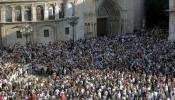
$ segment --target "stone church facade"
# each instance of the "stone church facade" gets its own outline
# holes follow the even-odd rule
[[[6,46],[13,45],[16,43],[26,44],[26,39],[21,32],[21,27],[28,25],[32,27],[32,31],[28,38],[29,41],[33,43],[45,43],[62,40],[69,40],[74,37],[75,40],[85,38],[114,34],[121,33],[132,32],[135,30],[139,30],[142,28],[144,20],[144,8],[143,6],[144,0],[0,0],[0,42],[1,46]],[[70,24],[70,19],[74,16],[78,17],[78,22],[75,26],[75,31],[73,36],[73,28]]]

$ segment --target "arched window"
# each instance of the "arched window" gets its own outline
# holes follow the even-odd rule
[[[44,7],[40,5],[38,6],[37,6],[36,10],[37,8],[37,20],[44,20]]]
[[[10,6],[6,6],[5,9],[5,14],[6,22],[12,22],[12,7]]]
[[[50,20],[55,19],[55,8],[53,4],[51,4],[50,6],[49,4],[48,10],[49,18]]]
[[[66,8],[66,17],[70,17],[73,16],[74,12],[74,8],[72,3],[67,3]]]
[[[60,5],[59,16],[59,18],[64,18],[64,4],[62,2]]]
[[[24,13],[24,17],[25,21],[31,21],[32,19],[32,10],[31,6],[25,6]]]
[[[15,8],[15,21],[21,21],[22,19],[21,8],[22,7],[18,6],[16,7]]]

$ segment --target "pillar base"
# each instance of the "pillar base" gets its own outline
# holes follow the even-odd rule
[[[169,35],[168,40],[171,41],[175,41],[175,32],[171,33],[169,33]]]

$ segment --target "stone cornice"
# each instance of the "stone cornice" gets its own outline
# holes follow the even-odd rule
[[[58,2],[62,0],[0,0],[0,4],[9,3],[26,3],[39,2],[53,2],[51,1]]]
[[[0,25],[3,25],[1,24],[5,25],[9,24],[8,25],[20,24],[24,24],[29,23],[29,24],[36,23],[45,23],[50,22],[55,23],[53,22],[57,23],[55,22],[67,21],[69,19],[65,18],[60,19],[50,20],[36,21],[31,21],[17,22],[0,22]]]

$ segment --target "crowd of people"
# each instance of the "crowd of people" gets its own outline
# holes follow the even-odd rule
[[[88,39],[79,40],[72,44],[72,41],[60,41],[47,44],[30,44],[26,46],[15,45],[14,47],[9,48],[5,48],[5,50],[1,51],[0,68],[0,100],[174,100],[175,98],[175,42],[171,42],[166,40],[143,36],[136,36],[132,34],[124,36],[97,37]]]
[[[154,28],[148,29],[144,29],[144,28],[140,30],[136,30],[133,32],[139,36],[145,36],[145,35],[149,37],[154,37],[162,39],[167,39],[169,34],[169,33],[167,29],[164,29],[156,27]]]

